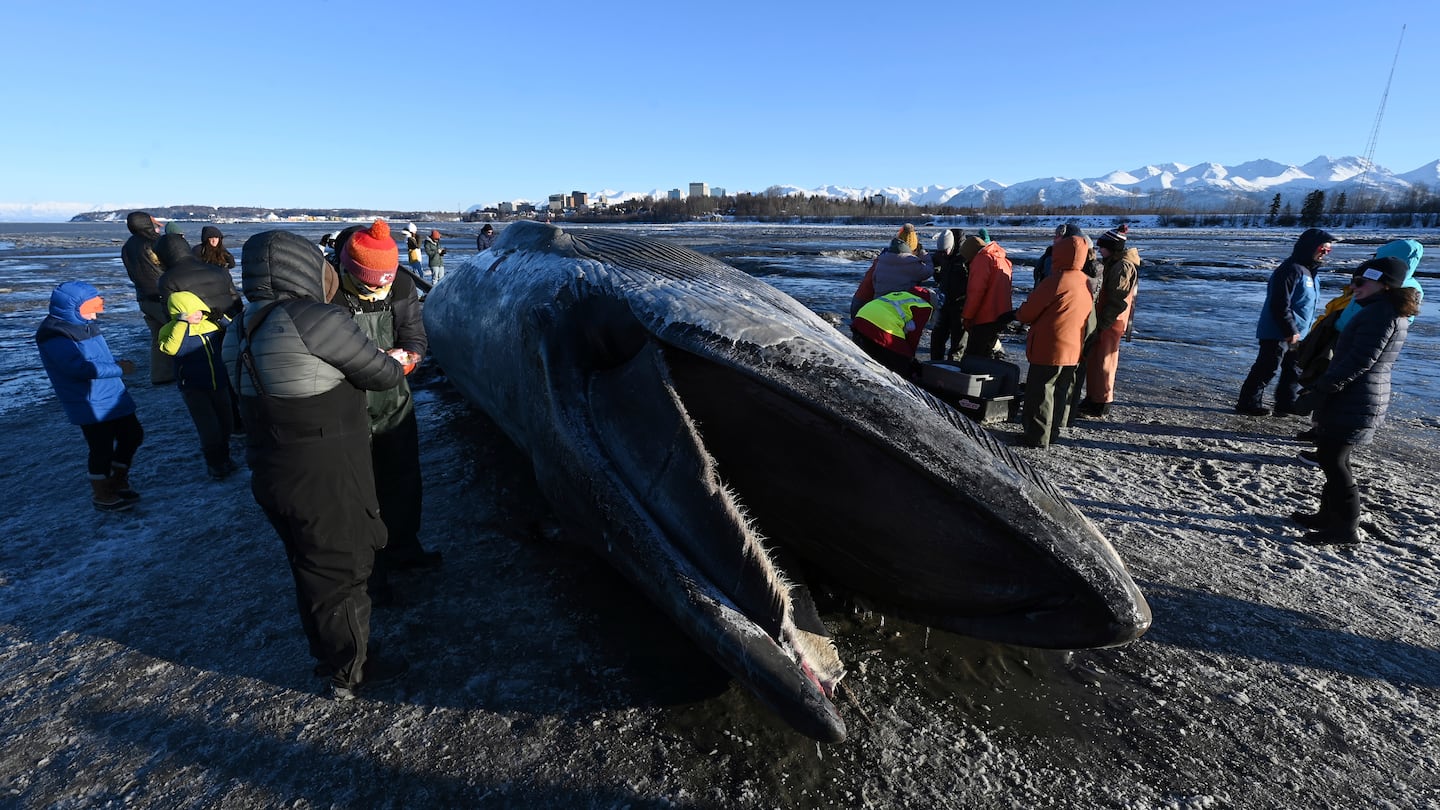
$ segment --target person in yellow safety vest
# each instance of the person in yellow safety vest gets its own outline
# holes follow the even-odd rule
[[[915,357],[922,334],[933,310],[930,291],[920,286],[883,295],[862,306],[851,323],[852,337],[863,351],[878,362],[907,379],[917,379],[920,366]]]

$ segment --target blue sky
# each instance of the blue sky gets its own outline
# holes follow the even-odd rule
[[[417,4],[256,0],[242,4],[85,3],[56,0],[7,6],[8,45],[0,55],[9,112],[0,133],[0,214],[57,205],[81,209],[177,204],[349,207],[449,210],[574,190],[651,191],[702,181],[734,192],[776,185],[882,187],[1092,176],[1162,162],[1231,164],[1262,158],[1300,165],[1320,155],[1364,155],[1402,29],[1407,26],[1375,153],[1377,164],[1405,173],[1440,157],[1440,113],[1433,78],[1440,75],[1440,4],[1425,0],[1368,3],[1213,0],[1202,4],[970,3],[504,3]]]

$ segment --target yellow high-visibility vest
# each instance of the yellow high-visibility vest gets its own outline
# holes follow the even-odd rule
[[[856,317],[868,321],[876,327],[900,340],[904,340],[914,327],[914,312],[918,309],[932,309],[932,305],[917,294],[907,291],[897,291],[879,297],[864,305],[858,312]]]

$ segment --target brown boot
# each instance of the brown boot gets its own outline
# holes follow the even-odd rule
[[[128,504],[139,500],[142,496],[131,488],[128,479],[129,466],[112,462],[110,478],[114,485],[115,494]]]
[[[112,512],[128,510],[133,505],[133,501],[128,501],[124,499],[116,492],[114,479],[107,477],[99,477],[91,475],[89,480],[92,488],[92,504],[96,510],[104,512]]]

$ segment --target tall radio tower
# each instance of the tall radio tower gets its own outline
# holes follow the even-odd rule
[[[1373,158],[1384,113],[1387,99],[1404,36],[1406,25],[1402,24],[1402,30],[1388,78],[1372,128],[1363,158],[1363,168],[1357,184],[1357,190],[1362,190],[1365,182],[1373,166]]]

